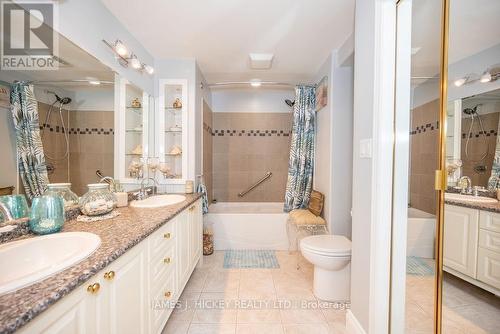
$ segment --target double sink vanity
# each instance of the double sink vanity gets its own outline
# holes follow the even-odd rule
[[[445,193],[444,243],[443,258],[444,270],[470,283],[478,286],[496,295],[500,295],[500,202],[494,198],[483,196],[466,195],[455,193]]]
[[[45,333],[161,333],[164,326],[190,276],[201,257],[202,231],[202,213],[200,196],[196,194],[172,195],[153,196],[143,200],[130,202],[128,207],[116,209],[120,215],[109,220],[90,222],[67,221],[61,233],[44,236],[25,235],[0,246],[0,263],[3,273],[0,282],[0,333]]]

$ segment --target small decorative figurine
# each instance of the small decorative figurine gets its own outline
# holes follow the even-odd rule
[[[180,99],[178,98],[177,97],[173,103],[173,108],[179,109],[182,108],[182,103]]]
[[[141,103],[139,99],[140,98],[134,98],[131,102],[131,106],[134,108],[141,108]]]

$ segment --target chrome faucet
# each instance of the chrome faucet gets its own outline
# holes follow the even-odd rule
[[[461,189],[461,194],[471,194],[472,192],[472,182],[469,176],[463,176],[459,179],[458,184]],[[465,186],[464,184],[465,182]]]
[[[149,177],[147,178],[143,178],[141,181],[141,188],[137,195],[136,194],[137,200],[141,200],[145,199],[149,196],[147,190],[144,185],[144,182],[147,181],[152,180],[154,185],[157,186],[153,188],[153,195],[156,195],[157,193],[156,188],[160,187],[159,186],[158,182],[153,177]]]
[[[8,207],[2,202],[0,202],[0,211],[2,214],[4,218],[3,222],[0,222],[1,225],[5,224],[6,225],[10,222],[14,220],[14,219]]]
[[[112,177],[108,176],[104,176],[103,178],[102,176],[99,182],[100,183],[101,183],[105,182],[109,184],[111,193],[116,191],[116,185],[115,181]]]

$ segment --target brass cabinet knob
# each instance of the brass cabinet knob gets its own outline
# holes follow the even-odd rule
[[[90,293],[95,294],[97,294],[100,289],[100,285],[99,283],[96,283],[92,284],[87,287],[87,291]]]
[[[104,278],[107,280],[113,280],[115,276],[115,272],[113,271],[108,271],[110,272],[106,272],[104,275]]]
[[[189,209],[189,211],[193,211],[195,208],[195,206],[191,206]]]
[[[167,258],[164,258],[163,262],[167,264],[169,264],[171,262],[171,258],[169,257],[165,257]]]
[[[167,233],[165,233],[164,236],[165,239],[170,239],[171,237],[171,233],[169,232]]]
[[[172,294],[171,291],[166,291],[168,292],[164,292],[166,293],[164,294],[166,298],[170,298]]]

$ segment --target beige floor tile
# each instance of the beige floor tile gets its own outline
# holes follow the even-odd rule
[[[205,269],[200,269],[196,268],[188,281],[184,290],[186,292],[201,292],[205,283],[207,277],[209,273],[209,271]]]
[[[200,297],[200,293],[183,292],[179,299],[177,307],[173,311],[171,317],[170,315],[169,321],[188,321],[190,322],[193,318],[194,313],[197,305],[196,302]]]
[[[252,281],[248,276],[244,279],[241,279],[239,287],[239,299],[256,300],[276,300],[276,292],[272,276],[269,272],[268,275],[261,275],[261,277],[257,277]]]
[[[316,300],[316,299],[311,289],[304,288],[299,286],[295,286],[291,284],[286,284],[284,285],[280,284],[276,284],[275,286],[277,298],[279,299],[288,300]]]
[[[238,323],[236,329],[236,333],[239,334],[253,334],[257,333],[262,334],[283,334],[284,332],[283,327],[281,323],[269,324],[242,324]]]
[[[190,325],[190,321],[174,321],[171,319],[169,319],[165,327],[162,332],[162,334],[186,334],[188,331]]]
[[[281,319],[283,324],[311,324],[326,323],[326,319],[320,309],[282,309],[280,311]]]
[[[327,322],[330,323],[335,324],[339,324],[345,326],[346,316],[346,310],[331,309],[329,308],[327,309],[322,309],[323,315],[324,315]]]
[[[420,306],[413,302],[407,300],[406,307],[406,318],[405,325],[407,329],[415,330],[426,331],[430,333],[433,331],[433,318],[432,314],[425,313]]]
[[[215,270],[209,273],[207,277],[203,288],[203,292],[222,292],[237,291],[239,286],[239,281],[240,275],[239,270],[223,270],[219,271]]]
[[[192,321],[194,323],[236,323],[237,319],[237,310],[233,305],[235,298],[231,298],[225,293],[201,293],[198,307],[194,313]]]
[[[239,309],[237,316],[237,322],[242,324],[269,323],[281,323],[281,318],[279,309]]]
[[[329,333],[332,334],[344,334],[348,333],[346,331],[345,324],[331,323],[328,324]]]
[[[283,325],[285,333],[286,334],[326,334],[331,333],[329,328],[327,324],[326,323],[324,324],[285,324]]]
[[[236,324],[194,324],[194,323],[190,325],[188,333],[191,334],[235,334],[236,332]]]

